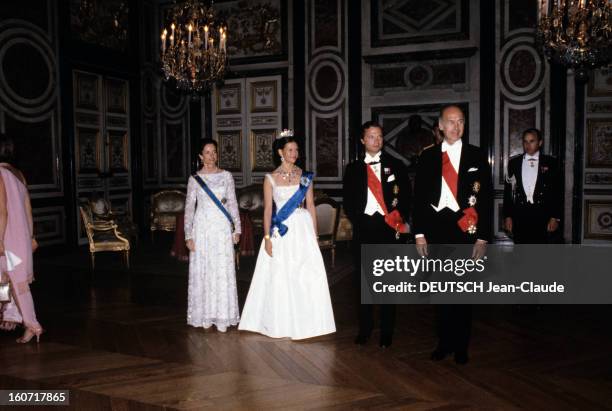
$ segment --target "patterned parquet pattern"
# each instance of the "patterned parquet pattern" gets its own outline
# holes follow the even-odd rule
[[[398,326],[392,347],[384,351],[377,347],[377,333],[365,347],[355,346],[354,291],[346,255],[332,275],[332,293],[338,328],[337,334],[300,342],[273,339],[232,329],[226,334],[186,326],[184,304],[179,301],[185,293],[186,279],[182,274],[162,276],[164,264],[184,273],[185,266],[169,261],[157,263],[157,274],[142,269],[150,259],[143,250],[129,273],[107,261],[99,264],[104,267],[91,275],[86,266],[39,262],[39,279],[34,290],[40,319],[47,330],[39,344],[19,345],[13,342],[17,334],[0,333],[0,388],[70,389],[71,410],[110,410],[212,409],[216,410],[317,409],[436,410],[481,409],[607,409],[612,398],[612,337],[609,307],[544,307],[538,311],[519,310],[515,307],[476,307],[471,360],[467,366],[458,366],[450,359],[435,364],[427,358],[434,344],[431,306],[399,306]],[[247,279],[240,282],[241,303],[249,286]],[[238,278],[247,278],[252,265],[245,264]],[[160,305],[164,295],[177,299]]]

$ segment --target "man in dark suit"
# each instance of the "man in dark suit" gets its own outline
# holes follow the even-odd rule
[[[524,154],[514,157],[509,161],[504,192],[503,214],[505,218],[504,225],[507,232],[513,235],[514,242],[518,244],[545,244],[557,232],[563,209],[563,201],[558,170],[555,159],[540,152],[542,141],[541,131],[534,129],[528,129],[523,132],[522,139]]]
[[[383,153],[383,128],[373,120],[362,124],[361,142],[365,149],[365,157],[349,164],[346,168],[343,184],[343,207],[353,227],[353,252],[357,284],[360,284],[361,244],[396,244],[406,240],[401,236],[409,231],[407,220],[410,209],[411,187],[407,169],[401,161]],[[383,348],[391,346],[395,320],[396,305],[382,305],[380,309],[381,325],[380,346]],[[364,345],[370,337],[373,327],[373,305],[360,304],[359,317],[359,333],[355,340],[355,344]]]
[[[439,120],[439,127],[444,136],[442,143],[430,147],[424,150],[419,158],[416,175],[413,220],[413,228],[417,250],[420,255],[427,255],[427,244],[474,244],[472,255],[475,259],[483,257],[486,250],[486,244],[490,241],[492,228],[491,220],[492,202],[493,197],[491,172],[486,153],[478,147],[462,142],[466,118],[460,108],[450,104],[441,110]],[[471,330],[471,305],[441,305],[436,307],[436,327],[438,338],[438,345],[431,355],[432,360],[441,360],[453,352],[456,363],[463,364],[468,363],[468,348]]]

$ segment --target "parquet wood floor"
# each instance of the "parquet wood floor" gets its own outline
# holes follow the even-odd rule
[[[143,410],[184,409],[244,410],[291,409],[457,410],[466,409],[585,409],[592,410],[612,408],[612,332],[609,326],[612,309],[598,306],[544,307],[540,310],[518,312],[515,307],[475,306],[471,361],[467,366],[458,366],[450,359],[434,364],[428,358],[434,343],[431,306],[399,306],[397,331],[392,347],[383,351],[377,347],[377,333],[365,348],[352,344],[356,331],[354,292],[346,250],[341,252],[339,267],[332,272],[332,292],[338,333],[302,342],[273,339],[232,329],[227,333],[191,328],[185,324],[186,265],[154,257],[158,252],[145,244],[135,255],[133,271],[127,272],[110,259],[100,259],[101,268],[92,275],[78,258],[55,259],[38,256],[38,280],[33,288],[40,320],[47,330],[39,344],[19,345],[13,342],[17,334],[0,333],[0,387],[4,389],[70,389],[72,410]],[[239,276],[241,303],[246,293],[252,262],[246,261]]]

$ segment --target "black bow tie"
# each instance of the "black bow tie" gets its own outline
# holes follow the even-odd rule
[[[371,162],[365,164],[367,165],[373,165],[380,164],[380,161],[373,161]]]

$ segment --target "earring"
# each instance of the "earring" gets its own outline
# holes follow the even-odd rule
[[[283,156],[280,156],[281,162],[284,162],[285,160]]]

